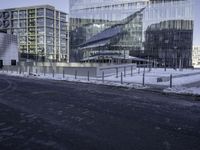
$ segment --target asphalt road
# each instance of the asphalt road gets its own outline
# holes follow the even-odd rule
[[[200,102],[196,101],[198,97],[174,95],[168,95],[155,92],[99,85],[59,81],[28,79],[16,77],[12,77],[0,75],[0,150],[93,150],[200,150]]]

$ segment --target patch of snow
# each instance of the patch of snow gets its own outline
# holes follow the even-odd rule
[[[200,95],[200,88],[196,87],[193,87],[189,88],[181,86],[176,86],[178,87],[169,88],[162,90],[167,93],[172,93],[185,94]]]

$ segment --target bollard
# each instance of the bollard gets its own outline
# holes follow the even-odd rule
[[[45,76],[46,76],[46,72],[45,67],[43,67],[44,75]]]
[[[63,78],[65,78],[65,70],[63,68]]]
[[[173,77],[171,73],[170,78],[170,88],[172,88],[172,81]]]
[[[104,70],[102,73],[102,81],[104,84]]]
[[[153,64],[151,62],[150,71],[151,73],[152,70]]]
[[[151,70],[151,66],[152,65],[148,64],[148,68],[149,68],[148,72],[152,71]]]
[[[19,74],[21,74],[21,66],[19,69]]]
[[[124,67],[124,77],[126,77],[126,67]]]
[[[75,79],[77,79],[77,70],[75,70]]]
[[[54,70],[53,68],[52,73],[53,79],[54,77]]]
[[[28,69],[28,75],[30,75],[30,67],[28,67],[29,71]]]
[[[121,71],[121,84],[123,84],[123,73]]]
[[[131,76],[133,76],[133,66],[131,66]]]
[[[145,73],[143,73],[143,76],[142,85],[145,86]]]
[[[88,80],[89,82],[90,78],[90,72],[88,70],[88,76],[87,74]]]
[[[36,68],[36,73],[37,75],[38,71]]]
[[[140,66],[138,69],[138,74],[140,74]]]
[[[116,68],[116,78],[118,78],[118,68]]]

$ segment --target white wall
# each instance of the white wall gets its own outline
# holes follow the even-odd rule
[[[12,35],[4,33],[0,33],[0,60],[3,60],[3,65],[11,65],[11,60],[16,60],[17,63],[19,60],[18,56],[18,52],[17,37],[14,35]]]

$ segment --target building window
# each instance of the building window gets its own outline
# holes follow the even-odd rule
[[[62,13],[60,13],[60,20],[62,21],[66,21],[66,14]]]
[[[45,36],[41,35],[39,37],[38,35],[37,42],[39,44],[44,44],[44,37]]]
[[[46,12],[46,17],[50,18],[54,18],[54,11],[49,9],[47,9]]]
[[[48,45],[52,45],[54,42],[53,37],[47,37],[47,43]]]
[[[21,10],[19,13],[19,18],[22,19],[26,18],[26,11],[25,10]]]
[[[37,16],[39,17],[43,17],[44,15],[44,9],[43,8],[39,8],[38,10],[37,8]]]
[[[16,66],[16,60],[11,60],[11,64],[12,66]]]
[[[31,18],[35,18],[35,9],[32,9],[28,10],[28,17]]]
[[[20,26],[21,27],[26,27],[26,20],[20,20],[20,24],[19,22]]]
[[[18,20],[12,20],[12,27],[14,28],[18,28]]]
[[[46,21],[46,25],[49,27],[54,27],[54,20],[52,19],[47,18]]]
[[[16,11],[12,12],[12,17],[13,19],[17,19],[18,17],[18,13],[19,12]]]
[[[62,31],[66,31],[67,27],[66,23],[64,22],[60,22],[60,28]]]
[[[37,21],[37,26],[44,26],[44,18],[38,18]]]
[[[28,22],[28,26],[34,27],[35,25],[35,20],[37,19],[29,19]]]
[[[37,34],[40,35],[44,35],[44,27],[38,27],[37,30]]]

